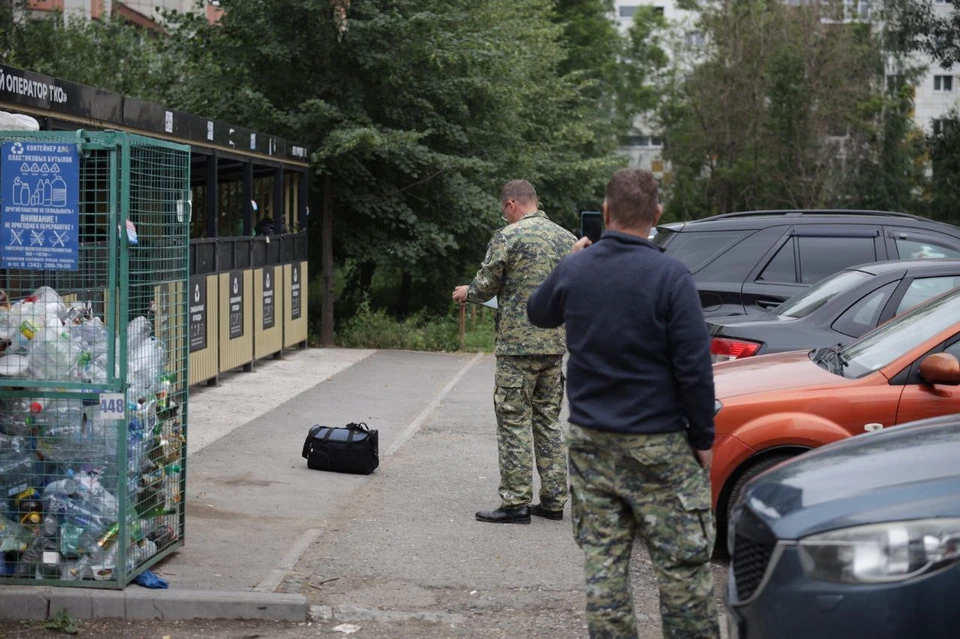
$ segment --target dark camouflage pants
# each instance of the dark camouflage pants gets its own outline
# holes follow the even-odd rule
[[[588,628],[592,639],[625,639],[638,637],[629,570],[635,536],[639,534],[646,542],[660,588],[660,607],[665,639],[715,639],[720,637],[714,593],[714,584],[709,562],[715,537],[708,474],[697,464],[684,433],[627,435],[585,429],[571,424],[568,440],[572,511],[575,539],[585,553]]]
[[[500,495],[503,508],[515,508],[530,505],[532,498],[533,449],[541,482],[540,503],[548,510],[561,510],[567,502],[567,471],[563,432],[559,422],[559,416],[563,394],[563,384],[561,375],[562,355],[535,355],[531,356],[497,356],[494,400],[498,426],[498,449],[500,476]]]

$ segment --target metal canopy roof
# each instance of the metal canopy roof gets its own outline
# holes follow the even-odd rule
[[[167,140],[187,143],[197,152],[223,151],[225,155],[243,156],[269,165],[302,168],[308,165],[307,149],[282,138],[216,120],[204,118],[103,90],[0,64],[0,109],[20,112],[35,116],[53,118],[81,126],[127,130]]]

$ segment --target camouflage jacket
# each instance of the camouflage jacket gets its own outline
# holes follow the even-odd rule
[[[576,240],[574,235],[549,220],[543,210],[526,214],[521,220],[498,231],[491,239],[482,265],[469,288],[468,301],[482,303],[497,295],[499,308],[496,317],[496,355],[539,355],[562,354],[566,352],[564,328],[542,329],[533,326],[527,319],[526,302],[531,293],[540,286],[558,263],[571,249]]]

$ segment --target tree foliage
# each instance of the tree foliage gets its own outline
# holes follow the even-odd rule
[[[668,88],[660,113],[667,140],[666,156],[676,172],[669,213],[676,218],[687,219],[714,213],[763,208],[803,208],[851,204],[851,177],[865,164],[877,163],[883,143],[899,144],[906,131],[891,129],[888,116],[903,105],[883,92],[885,56],[880,44],[868,24],[835,19],[836,4],[788,5],[776,0],[730,0],[702,8],[698,21],[707,38],[708,46],[686,63],[691,70],[678,75]]]
[[[563,48],[565,27],[547,0],[426,0],[352,1],[345,33],[338,30],[328,0],[223,0],[224,17],[216,28],[182,17],[174,30],[182,45],[199,55],[179,97],[189,109],[282,133],[313,148],[313,166],[317,177],[329,176],[334,192],[337,253],[341,260],[399,270],[422,283],[453,283],[468,263],[476,263],[500,215],[495,200],[502,181],[521,176],[536,184],[545,210],[570,223],[578,202],[594,196],[616,161],[612,154],[614,141],[606,133],[591,79],[573,70]]]

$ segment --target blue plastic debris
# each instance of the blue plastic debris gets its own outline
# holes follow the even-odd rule
[[[143,587],[155,589],[168,589],[168,584],[167,582],[150,571],[144,571],[135,579],[135,583]]]

